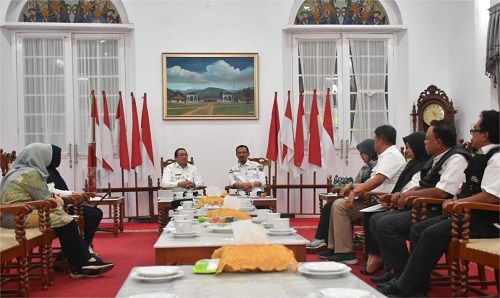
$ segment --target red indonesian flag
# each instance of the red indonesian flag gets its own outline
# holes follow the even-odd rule
[[[325,170],[327,174],[333,174],[334,170],[334,156],[335,152],[334,143],[334,130],[332,112],[330,96],[330,90],[328,87],[325,102],[323,121],[323,128],[321,132],[322,165]]]
[[[304,145],[305,129],[304,125],[305,121],[305,113],[303,103],[303,94],[304,93],[300,92],[299,97],[299,101],[297,115],[297,121],[295,133],[294,154],[294,177],[298,177],[304,168]]]
[[[91,98],[90,117],[88,135],[87,141],[88,145],[88,168],[93,168],[97,167],[96,158],[96,152],[95,148],[96,138],[96,125],[99,121],[98,116],[97,105],[94,93],[94,89],[91,92]]]
[[[126,127],[126,117],[121,92],[119,92],[119,100],[116,114],[115,118],[114,137],[114,143],[115,153],[118,153],[120,162],[120,167],[125,170],[131,170],[130,161],[128,147],[128,141]],[[124,177],[128,177],[125,174]]]
[[[134,169],[142,164],[141,146],[141,142],[139,126],[138,114],[136,104],[135,96],[131,92],[132,102],[132,149],[131,164],[131,168]]]
[[[139,169],[139,173],[142,180],[146,180],[148,176],[152,174],[155,170],[154,163],[154,158],[152,141],[149,116],[147,104],[147,95],[148,94],[144,93],[144,97],[141,120],[141,144],[142,164]]]
[[[270,158],[272,160],[276,162],[278,161],[279,151],[279,146],[278,141],[280,129],[279,115],[277,99],[277,92],[275,92],[274,102],[273,104],[272,115],[269,132],[268,145],[266,156],[266,158]]]
[[[114,171],[111,165],[113,158],[113,153],[112,140],[110,120],[107,101],[106,95],[105,91],[102,91],[103,101],[103,125],[101,125],[101,137],[102,143],[101,141],[102,161],[102,166],[105,171],[105,174],[109,174]]]
[[[284,116],[283,124],[283,128],[280,136],[282,147],[282,156],[281,158],[282,168],[286,171],[290,172],[293,166],[294,146],[293,116],[292,112],[290,95],[290,91],[288,91],[288,98]]]
[[[308,160],[308,169],[309,175],[321,168],[322,165],[321,160],[321,148],[319,126],[320,128],[319,109],[318,111],[317,101],[316,90],[314,90],[312,103],[311,107],[309,127]]]

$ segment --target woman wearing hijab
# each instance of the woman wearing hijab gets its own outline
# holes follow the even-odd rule
[[[360,154],[361,159],[363,160],[364,164],[359,171],[353,183],[362,183],[369,179],[373,168],[377,164],[378,156],[374,148],[374,139],[366,139],[357,145],[357,148]],[[329,238],[328,237],[330,216],[331,211],[331,207],[334,201],[332,201],[325,204],[322,209],[321,212],[317,230],[314,238],[311,242],[307,247],[308,251],[314,250],[318,250],[323,247],[326,247],[325,239]]]
[[[61,148],[52,144],[52,158],[50,164],[46,168],[49,175],[47,178],[48,185],[51,192],[61,196],[75,194],[75,193],[69,190],[67,185],[57,169],[61,162]],[[103,213],[101,209],[95,207],[90,205],[83,204],[84,230],[84,239],[90,253],[94,255],[92,244],[94,236],[103,217]]]
[[[413,181],[412,179],[417,172],[418,174],[424,165],[430,157],[425,150],[425,132],[415,132],[403,138],[403,140],[406,146],[406,153],[407,163],[399,177],[391,193],[396,193],[403,192],[417,185],[419,177]],[[361,269],[361,273],[365,275],[370,275],[375,273],[383,268],[380,252],[376,240],[371,235],[369,225],[370,218],[374,213],[364,213],[363,225],[365,234],[365,252],[368,253],[368,257],[367,264]]]
[[[47,187],[46,181],[48,174],[46,167],[51,163],[53,152],[51,144],[33,143],[23,149],[0,184],[0,200],[1,204],[12,204],[42,200],[49,200],[52,196]],[[92,257],[79,234],[77,223],[72,217],[64,212],[63,206],[64,202],[59,196],[54,196],[58,206],[51,210],[50,219],[51,227],[55,232],[59,238],[63,253],[70,265],[71,272],[70,274],[72,278],[92,277],[96,277],[112,269],[114,265],[111,263],[105,263],[101,259]],[[0,225],[5,228],[14,228],[14,221],[13,214],[4,214]],[[36,212],[32,212],[28,217],[26,221],[27,226],[32,227],[38,226],[38,216]]]

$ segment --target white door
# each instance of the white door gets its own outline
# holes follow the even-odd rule
[[[106,90],[110,116],[113,119],[118,101],[118,90],[125,90],[124,39],[123,34],[103,34],[41,33],[18,33],[16,37],[18,89],[19,149],[33,142],[39,142],[55,144],[62,148],[61,164],[58,169],[71,190],[80,191],[84,188],[87,171],[87,138],[90,119],[90,91],[95,90],[98,100],[102,107],[101,91]]]
[[[389,112],[388,108],[390,79],[392,70],[392,34],[372,34],[368,35],[354,34],[295,34],[293,39],[294,45],[294,61],[298,61],[294,66],[294,85],[300,88],[294,88],[294,98],[298,98],[298,90],[304,90],[306,117],[309,113],[314,88],[316,89],[319,108],[322,112],[327,88],[331,89],[332,111],[334,119],[335,164],[334,175],[355,177],[363,164],[356,146],[360,142],[367,138],[374,138],[374,129],[379,126],[388,123]]]

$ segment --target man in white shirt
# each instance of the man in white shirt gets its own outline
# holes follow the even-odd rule
[[[405,165],[405,159],[395,145],[396,141],[396,130],[391,125],[382,125],[375,129],[374,147],[378,155],[378,160],[377,165],[373,168],[371,178],[363,183],[346,185],[339,193],[342,195],[350,191],[346,200],[340,199],[336,200],[332,206],[332,211],[330,217],[330,225],[328,241],[328,249],[317,254],[321,257],[331,261],[340,262],[348,264],[355,264],[358,262],[354,253],[354,246],[352,236],[352,222],[362,217],[360,210],[366,207],[362,199],[356,199],[358,193],[363,191],[386,192],[392,191]]]
[[[438,261],[447,249],[452,237],[452,219],[445,215],[441,215],[421,221],[411,227],[410,236],[411,254],[406,267],[398,279],[381,287],[379,291],[386,295],[405,297],[414,296],[425,296],[430,288],[430,275]],[[472,138],[472,146],[479,150],[469,164],[465,172],[466,178],[459,195],[443,202],[443,210],[449,204],[453,204],[457,202],[469,202],[499,204],[500,192],[500,181],[498,177],[500,173],[499,136],[499,111],[482,111],[479,120],[470,131]],[[470,238],[499,238],[499,229],[494,225],[499,223],[498,212],[492,212],[475,210],[471,213],[470,224]]]
[[[470,159],[470,155],[461,147],[456,147],[456,130],[447,120],[432,121],[426,133],[425,147],[428,154],[433,156],[423,168],[419,187],[414,188],[402,193],[393,195],[393,201],[397,202],[401,211],[386,212],[382,214],[373,216],[370,220],[370,229],[373,236],[377,241],[386,268],[393,268],[381,277],[372,277],[373,281],[379,284],[386,282],[402,273],[407,263],[409,256],[406,241],[408,239],[411,226],[411,210],[405,210],[404,202],[407,197],[412,196],[440,198],[444,200],[451,198],[456,194],[460,186],[465,180],[464,171]],[[428,219],[442,214],[441,206],[434,205],[428,208]]]
[[[163,174],[161,182],[161,186],[165,188],[171,189],[174,191],[184,191],[189,189],[193,189],[197,187],[203,186],[203,181],[197,169],[194,165],[188,163],[188,154],[185,148],[178,148],[174,154],[175,162],[169,165],[164,168]]]
[[[256,191],[262,191],[266,183],[265,176],[263,169],[259,163],[248,160],[249,155],[250,155],[248,147],[245,145],[239,145],[236,149],[236,155],[238,159],[238,164],[230,169],[229,174],[229,183],[232,187],[236,188],[240,191],[248,193]]]

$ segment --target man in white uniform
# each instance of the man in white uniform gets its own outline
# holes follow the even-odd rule
[[[203,181],[197,169],[194,165],[188,163],[188,155],[187,151],[183,148],[178,148],[174,154],[175,162],[169,165],[164,168],[163,174],[161,182],[161,186],[165,188],[171,189],[174,191],[184,191],[189,189],[193,189],[197,187],[203,186]]]
[[[230,169],[229,174],[229,184],[233,187],[238,189],[238,191],[244,191],[248,193],[256,191],[263,191],[266,182],[265,175],[263,169],[259,163],[248,160],[249,154],[249,148],[245,145],[239,145],[236,149],[236,155],[238,159],[238,164]]]

